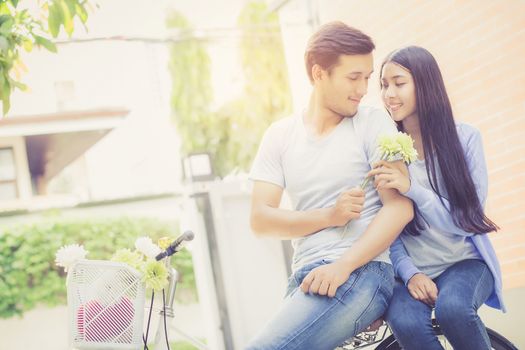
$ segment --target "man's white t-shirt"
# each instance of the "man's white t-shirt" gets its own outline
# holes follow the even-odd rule
[[[380,155],[377,146],[378,136],[386,134],[392,134],[397,131],[394,123],[387,113],[375,107],[360,106],[356,115],[344,119],[325,137],[313,139],[306,131],[302,113],[285,118],[273,123],[264,135],[250,173],[250,180],[268,182],[279,186],[286,190],[291,200],[294,210],[303,211],[334,206],[338,197],[342,191],[361,185],[372,164],[380,159]],[[371,180],[365,188],[365,203],[359,219],[350,221],[345,227],[329,227],[304,237],[292,240],[294,255],[292,266],[294,271],[306,264],[324,259],[331,260],[339,258],[362,234],[380,209],[382,204]],[[387,249],[373,260],[390,262]]]

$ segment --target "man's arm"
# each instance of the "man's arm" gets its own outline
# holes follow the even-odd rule
[[[251,216],[250,221],[253,232],[262,236],[271,236],[282,239],[289,239],[306,236],[331,226],[342,226],[352,219],[359,218],[364,202],[364,192],[359,189],[353,189],[343,192],[339,197],[335,206],[328,208],[315,209],[304,211],[299,211],[280,209],[279,206],[282,196],[283,188],[277,185],[271,183],[260,181],[255,181],[252,195]]]
[[[340,259],[348,268],[351,272],[370,261],[382,252],[386,250],[396,238],[407,224],[413,219],[414,215],[412,201],[400,194],[397,190],[391,189],[379,189],[378,192],[383,205],[376,216],[369,225],[361,237],[346,251]]]
[[[387,249],[403,229],[413,218],[413,205],[411,200],[401,195],[397,190],[384,188],[378,190],[379,195],[383,205],[360,238],[337,260],[330,264],[321,266],[314,269],[304,278],[300,288],[305,292],[309,292],[322,295],[335,296],[337,288],[347,281],[351,273],[361,266],[367,263]],[[399,165],[406,171],[406,167],[403,163]]]

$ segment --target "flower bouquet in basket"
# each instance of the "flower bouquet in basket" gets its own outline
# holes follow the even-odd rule
[[[62,247],[56,253],[56,264],[64,268],[68,275],[68,305],[70,309],[70,317],[74,322],[72,336],[73,343],[80,349],[81,345],[90,343],[121,344],[142,344],[142,327],[144,307],[144,288],[160,291],[168,284],[168,270],[164,262],[156,261],[155,257],[161,252],[161,248],[148,237],[142,237],[136,240],[134,250],[126,249],[121,249],[115,252],[110,261],[85,260],[88,253],[81,245],[75,244]]]

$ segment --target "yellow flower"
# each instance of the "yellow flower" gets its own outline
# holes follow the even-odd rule
[[[143,276],[142,281],[146,284],[146,288],[151,288],[156,291],[160,291],[167,285],[168,279],[168,271],[164,263],[157,261],[153,259],[148,259],[144,265]]]
[[[405,162],[409,164],[417,159],[418,154],[416,150],[413,145],[414,141],[408,134],[402,132],[398,132],[395,138],[400,150],[399,152]]]
[[[173,239],[169,237],[162,237],[158,240],[157,244],[161,249],[166,250],[173,241]]]
[[[381,156],[382,159],[391,160],[391,158],[400,152],[401,150],[399,143],[397,141],[396,137],[392,137],[391,135],[383,135],[379,137],[378,142],[378,146]]]
[[[381,159],[389,161],[403,160],[405,163],[409,164],[413,161],[417,159],[417,152],[413,145],[414,142],[410,135],[402,132],[397,132],[397,134],[391,135],[383,135],[379,137],[378,142],[378,148],[381,155]]]
[[[417,159],[418,154],[413,145],[414,142],[410,135],[399,131],[397,134],[391,135],[381,135],[378,139],[378,149],[380,153],[380,159],[385,160],[390,162],[399,160],[403,160],[405,163],[409,164]],[[370,180],[370,177],[366,177],[361,184],[361,188],[364,189]]]
[[[113,261],[125,263],[137,270],[141,271],[144,262],[142,256],[139,252],[135,251],[131,251],[130,249],[118,249],[114,254],[111,259]]]

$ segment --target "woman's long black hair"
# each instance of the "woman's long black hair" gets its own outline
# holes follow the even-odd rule
[[[430,52],[423,48],[415,46],[410,46],[395,51],[388,56],[382,64],[381,71],[386,63],[393,62],[405,68],[411,73],[415,85],[416,105],[423,145],[426,170],[432,189],[438,196],[443,204],[443,199],[448,200],[452,217],[455,225],[467,232],[475,234],[486,233],[498,230],[498,226],[485,215],[467,164],[462,146],[459,139],[450,103],[439,67],[435,59]],[[408,224],[405,230],[410,234],[417,235],[422,228],[416,206],[416,214],[412,222]],[[439,187],[436,174],[440,170],[447,197],[445,197]],[[398,122],[398,128],[403,131],[402,124]]]

